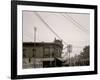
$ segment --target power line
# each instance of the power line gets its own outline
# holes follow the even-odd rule
[[[89,31],[81,24],[77,22],[79,21],[77,21],[71,16],[67,14],[67,16],[68,16],[79,25],[84,29],[87,31]]]
[[[51,28],[47,22],[45,22],[45,20],[36,12],[35,11],[35,15],[39,17],[39,18],[46,26],[47,27],[56,35],[59,39],[63,41],[64,44],[68,45],[56,32]]]
[[[67,16],[71,19],[69,19],[77,28],[86,33],[89,33],[87,29],[83,28],[84,27],[80,24],[72,17],[67,14]],[[64,14],[60,14],[66,19],[68,19]]]
[[[77,22],[74,18],[67,14],[67,16],[69,16],[74,22],[80,26],[86,31],[88,32],[89,31],[85,28],[84,27],[84,26]]]

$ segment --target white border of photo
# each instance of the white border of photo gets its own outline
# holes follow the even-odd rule
[[[54,73],[60,73],[64,72],[62,73],[67,72],[65,73],[69,72],[73,72],[88,71],[94,71],[94,10],[90,9],[86,9],[72,8],[67,8],[53,7],[37,6],[30,6],[18,5],[17,8],[18,12],[17,10],[17,16],[18,14],[17,19],[17,23],[18,21],[17,26],[17,65],[18,63],[17,68],[17,75],[21,75],[32,74],[39,74]],[[52,12],[50,11],[55,12],[67,12],[82,13],[86,13],[90,14],[90,66],[81,66],[63,67],[57,68],[59,67],[55,68],[37,68],[33,69],[35,68],[27,69],[23,69],[22,66],[22,10],[38,11],[45,11]]]

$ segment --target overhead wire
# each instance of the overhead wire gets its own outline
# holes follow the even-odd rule
[[[81,28],[81,27],[84,27],[79,23],[72,17],[67,14],[67,15],[70,19],[71,22],[72,22],[77,28],[86,33],[89,33],[87,29]],[[61,14],[65,19],[69,19],[64,14]],[[66,49],[67,47],[63,48],[63,50]],[[82,48],[82,47],[76,47],[76,48]],[[80,26],[82,26],[80,27]],[[75,22],[75,23],[74,23]]]
[[[35,15],[38,16],[38,17],[46,26],[47,27],[56,35],[59,39],[63,41],[64,44],[68,45],[59,35],[55,32],[45,20],[36,12],[35,11]],[[75,23],[72,23],[76,26],[75,22],[76,23],[79,25],[81,24],[78,23],[71,17],[71,18]],[[79,27],[77,28],[81,29],[83,32],[83,29]],[[76,47],[79,48],[83,48],[81,47]],[[65,15],[62,16],[67,17]],[[63,48],[63,49],[67,49],[65,48],[67,47]]]
[[[67,15],[67,17],[64,14],[61,14],[65,19],[69,20],[69,21],[75,25],[75,27],[76,27],[82,31],[86,33],[89,34],[89,31],[86,29],[72,17],[70,15],[66,14]],[[67,17],[69,17],[67,18]],[[69,19],[68,18],[69,18]]]
[[[69,15],[68,16],[72,18],[70,19],[73,19],[78,25],[83,26],[76,21],[70,16]],[[75,46],[72,48],[83,48],[83,46]],[[63,49],[63,50],[67,48],[67,47],[66,45]],[[79,41],[82,42],[84,41]],[[88,31],[87,29],[86,31]],[[56,15],[56,14],[55,13],[55,15]]]
[[[38,17],[46,26],[47,27],[57,36],[61,41],[62,39],[62,41],[64,44],[68,45],[56,32],[51,28],[47,22],[45,22],[45,20],[36,12],[35,11],[35,15],[38,16]]]

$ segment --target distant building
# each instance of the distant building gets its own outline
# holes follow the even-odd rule
[[[58,40],[55,39],[54,42],[34,42],[36,43],[32,42],[24,42],[23,45],[23,68],[39,68],[48,67],[52,67],[61,66],[60,63],[60,60],[63,47],[62,41]],[[59,63],[57,63],[58,61]]]

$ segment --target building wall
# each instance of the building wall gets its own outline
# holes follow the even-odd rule
[[[30,46],[32,47],[23,47],[23,55],[24,55],[28,58],[33,58],[31,57],[36,58],[42,58],[43,56],[43,47],[34,47]]]
[[[44,58],[57,57],[61,57],[61,55],[62,49],[60,47],[56,46],[49,45],[51,46],[45,45],[47,46],[43,46],[31,47],[33,46],[29,47],[30,46],[26,47],[23,46],[23,58],[24,56],[28,58],[34,57],[32,58]]]
[[[49,44],[51,43],[38,43],[34,45],[34,43],[22,43],[25,44],[29,44],[27,45],[23,45],[23,68],[36,68],[47,67],[51,67],[55,66],[54,63],[55,63],[54,60],[56,58],[60,58],[61,57],[62,49],[62,45],[59,44],[62,44],[58,42],[60,41],[56,41],[56,42]]]

